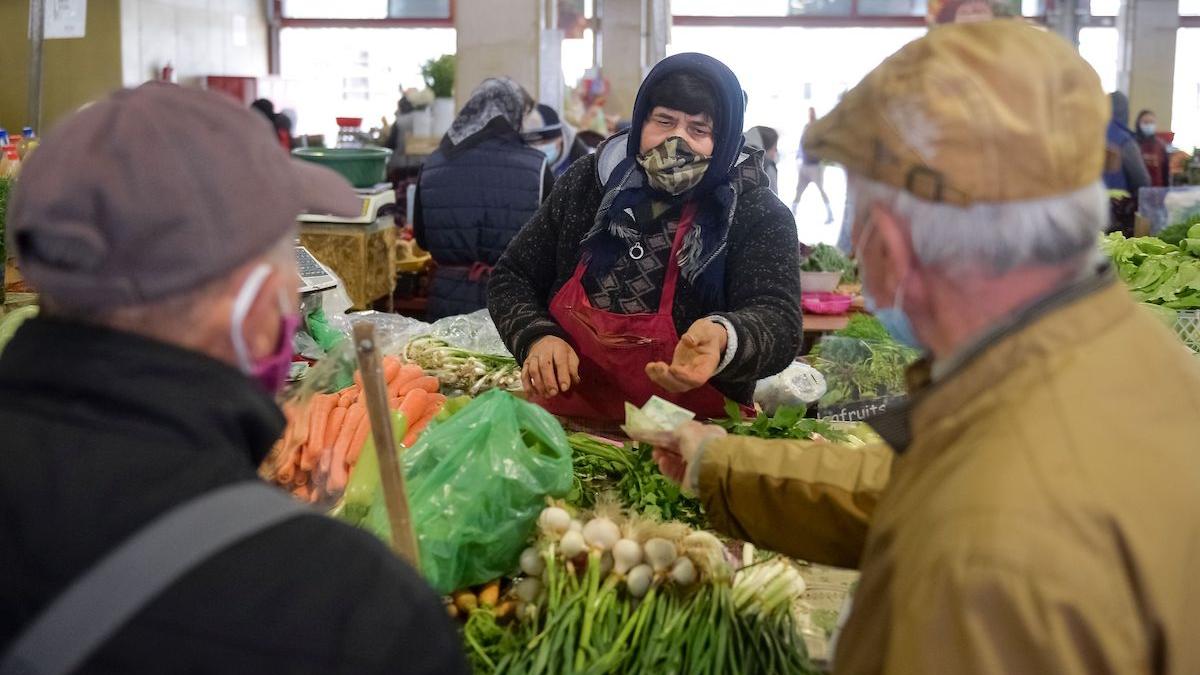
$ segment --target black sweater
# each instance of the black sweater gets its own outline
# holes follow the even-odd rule
[[[736,331],[739,345],[732,363],[712,381],[727,397],[743,403],[751,403],[755,381],[780,372],[794,360],[801,346],[801,326],[798,237],[793,215],[766,186],[754,188],[740,195],[730,232],[723,305],[706,305],[686,278],[679,281],[673,315],[680,336],[697,320],[717,313],[729,319]],[[571,277],[581,257],[580,243],[591,228],[604,193],[597,172],[597,155],[591,155],[575,163],[556,183],[548,200],[511,243],[494,270],[489,287],[489,310],[504,341],[522,363],[533,343],[542,336],[568,337],[549,315],[550,300]]]
[[[220,486],[256,479],[256,466],[283,429],[283,418],[273,401],[236,370],[197,354],[127,334],[38,318],[21,327],[0,359],[0,463],[0,652],[64,588],[128,536],[167,509]],[[280,523],[229,547],[184,575],[139,613],[85,663],[78,673],[299,674],[467,673],[455,632],[433,590],[372,536],[315,513]]]

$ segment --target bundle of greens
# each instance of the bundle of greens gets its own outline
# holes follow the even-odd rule
[[[1193,235],[1188,234],[1194,225],[1200,225],[1200,213],[1196,213],[1180,222],[1165,228],[1154,236],[1166,243],[1179,247],[1181,241]]]
[[[841,443],[855,444],[851,436],[827,421],[805,418],[805,408],[781,406],[772,417],[761,411],[754,419],[748,420],[744,419],[739,408],[733,403],[727,405],[728,419],[717,423],[732,435],[771,439],[810,440],[824,440]]]
[[[676,484],[661,474],[652,456],[652,447],[644,444],[630,444],[622,447],[583,433],[577,433],[567,436],[573,452],[574,482],[566,502],[581,508],[592,508],[600,496],[606,493],[614,494],[622,506],[648,517],[682,522],[691,525],[701,525],[704,521],[698,501],[684,495]]]
[[[1102,239],[1101,248],[1113,261],[1121,278],[1129,287],[1138,301],[1178,310],[1200,308],[1200,223],[1190,227],[1185,238],[1181,239],[1178,245],[1169,244],[1155,237],[1126,238],[1120,233],[1113,233]]]
[[[524,577],[513,586],[518,602],[516,622],[505,628],[487,613],[469,618],[463,634],[475,672],[536,674],[675,673],[814,673],[792,614],[792,605],[805,591],[804,581],[792,565],[777,559],[744,567],[735,573],[723,544],[710,533],[625,515],[610,505],[601,505],[586,523],[556,505],[542,511],[536,542],[521,555],[520,566]]]
[[[801,271],[810,272],[841,272],[841,283],[853,283],[857,281],[857,268],[856,264],[835,247],[821,242],[812,251],[801,263]]]
[[[894,341],[883,324],[871,315],[862,313],[855,313],[850,315],[846,327],[834,334],[839,337],[854,338],[864,340],[884,342]]]
[[[403,352],[405,360],[418,365],[426,372],[437,377],[446,390],[457,391],[474,396],[491,389],[499,389],[507,391],[518,391],[522,389],[520,368],[513,357],[474,352],[454,347],[443,340],[430,336],[423,336],[410,341]]]
[[[831,408],[856,402],[900,394],[905,391],[905,370],[920,356],[917,351],[894,341],[879,321],[865,314],[854,314],[846,328],[821,340],[813,349],[808,360],[826,379],[827,391],[818,404],[823,408]]]

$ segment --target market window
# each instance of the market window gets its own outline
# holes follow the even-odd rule
[[[798,182],[797,152],[810,106],[819,116],[828,113],[844,92],[856,85],[867,73],[909,41],[926,34],[924,27],[868,28],[819,28],[795,26],[764,27],[675,25],[668,50],[671,54],[692,51],[706,53],[725,62],[737,75],[748,96],[746,127],[765,124],[780,132],[778,170],[780,199],[792,206]],[[823,187],[831,203],[828,211],[816,187],[806,190],[798,205],[797,216],[800,238],[807,243],[836,243],[845,196],[845,177],[839,169],[828,169]],[[835,222],[827,223],[830,210]],[[675,7],[688,4],[677,0]]]
[[[671,11],[676,16],[784,16],[789,13],[789,5],[795,5],[799,0],[772,0],[673,0],[671,4]],[[832,2],[837,0],[827,0]]]
[[[1200,28],[1184,28],[1177,31],[1175,74],[1171,131],[1175,132],[1174,145],[1182,150],[1189,151],[1200,146],[1200,70],[1194,66],[1200,62]]]
[[[1090,64],[1100,77],[1102,86],[1107,93],[1117,90],[1119,42],[1118,29],[1110,27],[1088,27],[1080,30],[1079,43],[1079,51],[1082,57]]]
[[[929,4],[924,0],[858,0],[858,14],[865,16],[926,16]]]
[[[564,77],[563,83],[568,87],[575,87],[595,65],[595,39],[592,23],[594,16],[594,0],[558,0],[558,22],[563,38],[561,48],[561,66]]]
[[[339,0],[335,2],[328,0],[284,0],[282,7],[283,17],[302,19],[442,19],[451,17],[451,0]]]
[[[381,117],[394,118],[401,89],[425,88],[420,66],[427,61],[456,51],[456,31],[451,28],[283,28],[280,37],[280,76],[268,83],[268,90],[262,93],[275,101],[277,108],[291,108],[297,112],[296,134],[323,134],[328,144],[336,139],[337,117],[362,117],[364,130],[382,126]]]
[[[1121,0],[1091,0],[1090,7],[1090,12],[1092,16],[1114,17],[1118,15],[1120,8]]]

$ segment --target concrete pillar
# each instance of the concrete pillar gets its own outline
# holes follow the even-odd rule
[[[1087,15],[1089,3],[1078,0],[1058,0],[1047,14],[1047,22],[1049,28],[1060,35],[1078,48],[1079,42],[1079,33],[1081,26],[1082,13]]]
[[[1159,128],[1170,129],[1173,104],[1174,73],[1176,58],[1176,38],[1179,25],[1179,0],[1124,0],[1118,19],[1119,43],[1118,87],[1130,97],[1131,119],[1140,109],[1151,109],[1157,113]]]
[[[562,92],[561,53],[561,32],[556,29],[556,3],[552,0],[458,0],[455,9],[455,24],[457,35],[457,64],[455,94],[457,107],[461,108],[477,85],[489,77],[509,76],[522,85],[534,98],[561,109]]]
[[[600,65],[612,88],[605,110],[610,114],[617,114],[626,119],[630,117],[640,83],[651,67],[666,55],[670,23],[670,0],[595,0],[600,24],[601,56]]]

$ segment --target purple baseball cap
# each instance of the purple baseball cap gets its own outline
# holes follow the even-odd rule
[[[225,95],[156,82],[120,91],[75,114],[55,127],[23,164],[10,208],[8,229],[23,275],[41,292],[63,305],[81,308],[108,308],[154,301],[192,290],[245,264],[296,231],[296,216],[305,211],[349,217],[359,215],[362,203],[339,173],[290,157],[277,143],[268,122],[258,113],[241,107]]]

